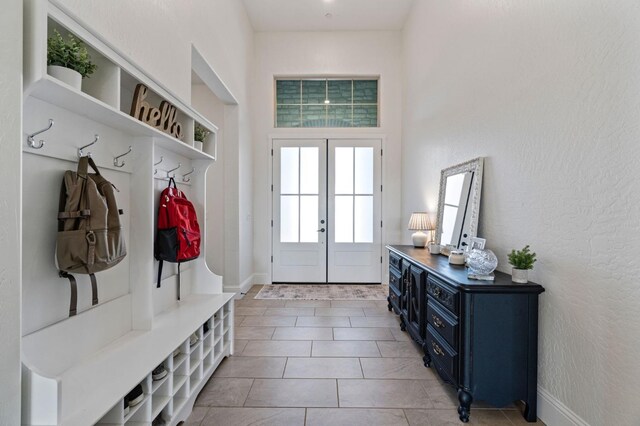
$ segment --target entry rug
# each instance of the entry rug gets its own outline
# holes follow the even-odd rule
[[[336,284],[332,285],[279,284],[264,285],[254,299],[306,300],[386,300],[389,293],[388,285],[340,285]]]

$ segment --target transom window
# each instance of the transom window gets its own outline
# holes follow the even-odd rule
[[[281,128],[304,127],[379,127],[378,98],[378,79],[279,79],[275,79],[276,95],[275,127]]]

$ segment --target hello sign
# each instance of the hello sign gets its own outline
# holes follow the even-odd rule
[[[145,100],[148,93],[148,88],[142,84],[138,84],[135,90],[130,115],[141,121],[170,135],[178,139],[183,139],[182,124],[176,121],[177,113],[177,108],[168,102],[163,100],[158,107],[152,107]]]

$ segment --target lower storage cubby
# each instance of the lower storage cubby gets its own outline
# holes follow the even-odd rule
[[[224,357],[231,354],[230,349],[233,333],[231,317],[233,299],[229,298],[225,304],[188,336],[170,353],[142,380],[143,400],[126,410],[123,398],[103,416],[98,424],[129,425],[143,425],[150,426],[155,422],[159,424],[176,425],[187,418],[198,394],[204,386]],[[163,376],[161,367],[167,372]],[[197,341],[191,336],[197,336]]]

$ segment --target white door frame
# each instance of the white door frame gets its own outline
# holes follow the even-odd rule
[[[268,135],[268,169],[269,179],[268,184],[270,189],[274,178],[273,171],[272,157],[273,151],[273,139],[339,139],[343,140],[348,139],[362,140],[371,139],[380,139],[383,153],[386,149],[386,134],[378,133],[354,132],[355,133],[347,132],[338,133],[330,131],[326,132],[318,132],[317,130],[310,132],[297,131],[293,132],[272,133]],[[382,156],[380,175],[383,188],[381,196],[381,207],[380,216],[383,225],[381,231],[381,253],[384,253],[385,238],[385,218],[384,214],[386,206],[386,192],[384,189],[385,185],[384,155]],[[269,233],[270,237],[269,243],[271,260],[273,258],[273,241],[274,235],[272,226]],[[269,188],[269,212],[273,221],[273,193]],[[268,283],[273,283],[273,272],[272,263],[269,263]],[[384,258],[380,265],[382,282],[385,282],[384,277]]]

